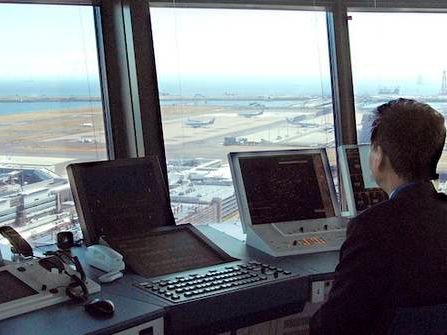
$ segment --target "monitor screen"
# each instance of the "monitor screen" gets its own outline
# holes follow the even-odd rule
[[[132,159],[87,163],[73,164],[68,167],[69,177],[80,218],[81,227],[88,244],[96,243],[99,236],[104,235],[113,237],[127,235],[144,231],[150,228],[175,224],[169,204],[168,196],[158,161],[155,157],[145,157]]]
[[[219,264],[236,260],[223,252],[191,225],[180,225],[176,227],[163,228],[155,229],[145,233],[143,232],[137,236],[127,238],[111,239],[106,241],[116,250],[123,255],[127,266],[140,275],[146,277],[154,277]]]
[[[38,292],[30,287],[18,278],[13,275],[9,272],[5,270],[6,271],[0,271],[0,284],[1,282],[0,291],[0,304],[1,304],[38,294]]]
[[[321,151],[296,150],[285,152],[281,154],[276,153],[269,155],[263,153],[239,157],[239,164],[250,217],[253,225],[295,221],[324,218],[336,216],[330,188],[331,178],[326,155]]]
[[[347,167],[347,182],[351,183],[346,187],[348,202],[353,203],[353,208],[355,205],[355,210],[354,214],[362,211],[376,204],[388,199],[387,193],[382,190],[376,183],[369,167],[369,144],[363,144],[361,145],[353,145],[342,147],[345,152],[340,156],[343,161],[342,164]]]

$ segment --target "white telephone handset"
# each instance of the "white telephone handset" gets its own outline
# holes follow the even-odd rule
[[[90,265],[108,273],[114,272],[118,272],[124,270],[125,266],[122,255],[116,251],[111,248],[107,246],[97,244],[87,247],[86,258],[87,263]]]

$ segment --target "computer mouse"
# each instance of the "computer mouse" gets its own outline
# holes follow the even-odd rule
[[[112,301],[111,301],[107,299],[102,299],[96,298],[84,305],[85,310],[91,315],[95,317],[111,317],[114,313],[115,307]]]

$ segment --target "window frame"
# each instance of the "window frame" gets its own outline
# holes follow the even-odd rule
[[[55,0],[0,0],[0,3],[72,5],[93,5],[95,12],[95,21],[104,113],[104,121],[109,159],[114,159],[158,155],[167,188],[168,181],[156,68],[149,7],[210,8],[297,10],[321,10],[327,12],[327,22],[332,95],[336,146],[357,143],[356,126],[352,75],[351,52],[349,44],[348,11],[435,13],[447,13],[447,0],[422,2],[414,0],[246,0],[242,3],[237,0],[222,0],[218,1],[202,0],[162,0],[153,1],[143,0]]]
[[[328,44],[331,84],[331,90],[334,122],[335,148],[343,144],[353,144],[357,143],[355,114],[352,77],[350,55],[346,7],[332,1],[304,1],[297,1],[306,5],[297,5],[296,1],[290,1],[288,5],[283,5],[284,1],[279,1],[282,5],[273,4],[260,6],[258,1],[255,5],[244,6],[225,3],[223,6],[222,3],[196,2],[192,5],[186,2],[180,1],[180,5],[176,0],[175,8],[231,9],[257,9],[276,10],[325,11],[328,36]],[[162,2],[150,3],[150,7],[167,8],[174,7],[169,5],[170,1]],[[343,204],[345,202],[342,190],[340,189],[341,198]],[[341,175],[339,170],[337,178],[341,181]],[[336,149],[336,160],[338,166],[338,154]],[[166,159],[160,163],[166,165]],[[167,173],[164,180],[168,180]],[[341,188],[342,183],[339,183],[339,188]],[[160,144],[164,147],[164,141]],[[309,6],[311,2],[314,6]]]

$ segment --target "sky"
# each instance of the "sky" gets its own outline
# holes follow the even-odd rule
[[[395,13],[351,13],[352,19],[349,23],[349,28],[352,66],[353,70],[354,80],[368,80],[392,82],[392,78],[400,82],[408,82],[424,84],[435,82],[441,85],[442,75],[443,70],[447,70],[447,44],[443,36],[447,35],[447,14]]]
[[[309,12],[258,10],[168,9],[152,8],[151,16],[158,71],[170,75],[180,74],[185,75],[237,77],[277,76],[284,77],[300,76],[305,77],[328,75],[329,69],[325,17],[324,12]]]
[[[0,79],[16,79],[69,78],[80,79],[89,76],[98,76],[98,70],[96,50],[96,42],[92,7],[80,6],[30,5],[0,4],[0,42],[2,46],[0,54]]]
[[[325,12],[316,11],[244,10],[163,8],[151,8],[151,14],[157,70],[160,79],[177,80],[188,78],[228,79],[243,78],[269,78],[311,80],[329,83],[329,63]],[[82,79],[98,76],[95,32],[92,6],[68,6],[0,4],[0,41],[2,48],[0,55],[0,80],[56,78]],[[443,37],[447,31],[447,14],[383,13],[355,13],[349,23],[349,29],[354,83],[370,82],[377,86],[431,85],[440,87],[443,69],[447,69],[447,44]]]

